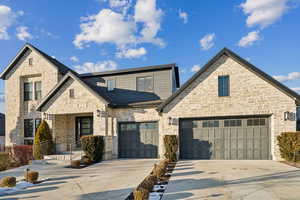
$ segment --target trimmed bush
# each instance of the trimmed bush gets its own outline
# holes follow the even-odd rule
[[[81,137],[82,148],[84,152],[86,157],[90,159],[93,163],[99,162],[101,161],[103,157],[104,145],[104,137],[102,136],[97,136],[91,135],[89,136],[85,136]]]
[[[92,164],[93,163],[90,158],[86,156],[82,156],[81,161],[83,164],[88,165]]]
[[[3,187],[12,187],[16,186],[16,177],[6,176],[8,177],[3,177],[0,181],[0,186]]]
[[[293,161],[295,162],[300,161],[300,132],[285,132],[278,136],[277,137],[278,143],[280,151],[281,157],[286,160],[289,161]]]
[[[149,175],[143,180],[142,184],[141,182],[137,188],[143,188],[149,190],[147,191],[151,191],[153,188],[158,179],[157,178],[157,177],[153,175]]]
[[[76,168],[80,168],[81,161],[79,160],[72,160],[71,163],[71,167]]]
[[[8,153],[4,152],[0,152],[0,171],[4,171],[5,170],[9,167],[10,163],[10,158]]]
[[[166,172],[166,168],[163,168],[163,166],[155,164],[154,165],[153,175],[157,177],[158,179],[162,179]]]
[[[176,135],[165,135],[164,138],[165,152],[165,156],[169,161],[176,162],[177,160],[177,154],[176,154],[178,150],[178,140]]]
[[[36,171],[29,171],[25,173],[24,176],[26,181],[32,183],[36,183],[38,179],[39,175],[40,174]]]
[[[148,190],[144,188],[136,188],[138,189],[134,190],[133,195],[134,193],[134,200],[148,200],[149,198],[149,190]]]
[[[36,160],[44,159],[43,158],[43,156],[46,155],[52,154],[54,149],[54,145],[50,129],[48,124],[44,119],[39,126],[35,135],[34,142],[34,150],[33,155]]]

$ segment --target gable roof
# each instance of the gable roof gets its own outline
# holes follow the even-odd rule
[[[38,105],[36,109],[37,111],[41,111],[42,106],[44,106],[56,93],[67,81],[70,78],[75,79],[73,80],[77,81],[84,87],[88,90],[94,95],[101,100],[103,100],[107,103],[111,103],[111,101],[109,97],[104,94],[101,94],[94,89],[89,86],[86,82],[82,80],[74,73],[70,71],[69,71],[54,88],[46,95]]]
[[[72,71],[73,73],[77,73],[75,72],[60,62],[54,58],[48,55],[34,46],[28,43],[26,43],[21,49],[16,56],[5,69],[1,74],[0,77],[2,79],[6,79],[6,76],[15,65],[22,57],[26,52],[29,49],[36,52],[44,58],[51,64],[58,69],[59,72],[64,75],[65,74],[69,71]]]
[[[171,63],[173,64],[168,64],[158,65],[148,66],[133,68],[129,68],[117,70],[115,70],[100,72],[88,73],[80,74],[80,77],[100,76],[106,76],[115,75],[124,74],[140,72],[152,71],[161,70],[171,69],[177,66],[176,65],[175,63]]]
[[[221,56],[225,55],[231,58],[242,65],[243,66],[254,73],[280,90],[300,103],[300,95],[291,89],[281,83],[272,77],[253,65],[230,50],[226,48],[224,48],[215,56],[196,73],[184,84],[181,87],[181,88],[174,93],[159,106],[157,110],[160,112],[163,112],[164,108],[174,99],[179,95],[188,87],[201,75],[211,67],[213,63],[217,61]]]

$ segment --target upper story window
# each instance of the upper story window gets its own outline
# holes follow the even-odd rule
[[[41,81],[36,82],[34,83],[35,95],[35,100],[40,100],[42,98],[42,94]]]
[[[33,84],[31,83],[24,83],[24,101],[32,100],[33,98]]]
[[[136,80],[137,84],[137,91],[152,92],[153,92],[153,78],[152,76],[149,76],[145,77],[137,77],[137,82]]]
[[[107,80],[107,87],[108,91],[110,91],[114,90],[115,86],[115,80],[110,79],[112,80]]]
[[[33,64],[33,58],[29,58],[28,61],[29,66],[32,66]]]
[[[298,106],[296,110],[297,124],[297,129],[295,130],[300,131],[300,105],[299,108]]]
[[[24,137],[34,137],[34,128],[33,119],[24,119]]]
[[[218,79],[218,93],[219,97],[223,97],[228,96],[230,95],[229,76],[219,76]]]

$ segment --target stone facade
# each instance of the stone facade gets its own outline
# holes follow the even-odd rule
[[[42,96],[44,96],[56,85],[59,80],[60,75],[56,67],[49,63],[46,59],[41,56],[35,51],[28,50],[9,73],[7,76],[7,80],[5,80],[5,89],[6,93],[5,97],[6,115],[6,145],[19,144],[23,144],[24,140],[24,119],[29,118],[33,119],[37,118],[41,118],[41,114],[34,109],[39,102],[34,100],[30,101],[24,101],[24,96],[23,92],[24,82],[29,82],[42,81]],[[29,65],[29,59],[32,58],[32,65]]]
[[[142,122],[157,121],[159,126],[159,157],[163,157],[164,151],[163,136],[167,134],[179,134],[179,125],[169,125],[169,118],[181,119],[182,118],[239,116],[246,115],[270,115],[271,125],[271,150],[273,159],[280,159],[276,138],[282,131],[296,131],[296,121],[284,121],[284,111],[296,112],[295,100],[237,62],[230,57],[224,55],[214,63],[205,73],[200,76],[187,88],[166,106],[163,113],[159,113],[155,106],[146,108],[108,108],[108,103],[99,96],[91,91],[81,82],[69,75],[67,80],[41,108],[41,113],[36,111],[37,101],[23,101],[23,90],[24,82],[42,81],[42,97],[50,92],[63,76],[46,60],[34,51],[28,51],[8,74],[6,82],[6,144],[24,144],[24,119],[29,118],[33,119],[45,117],[43,113],[47,113],[46,118],[50,126],[54,138],[60,151],[68,151],[68,144],[75,144],[75,118],[81,116],[93,116],[93,134],[105,136],[105,159],[118,158],[118,122]],[[219,75],[230,75],[230,97],[218,97],[218,79]],[[28,64],[28,58],[33,58],[33,66]],[[74,97],[69,96],[71,88],[74,92]]]
[[[252,72],[247,69],[231,58],[224,55],[208,69],[209,70],[200,76],[187,88],[169,104],[166,106],[165,111],[162,116],[161,122],[162,132],[169,134],[179,134],[178,125],[168,125],[170,117],[179,119],[180,118],[206,117],[219,116],[262,115],[271,115],[271,150],[273,159],[280,159],[279,150],[277,143],[276,136],[286,131],[296,131],[296,121],[284,121],[284,111],[296,112],[296,107],[295,100],[284,93]],[[218,97],[218,75],[230,75],[230,97]]]

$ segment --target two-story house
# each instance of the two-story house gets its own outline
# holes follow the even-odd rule
[[[125,69],[112,71],[83,74],[78,74],[55,59],[49,56],[30,44],[26,44],[1,74],[1,78],[5,80],[6,116],[6,145],[19,144],[32,144],[35,131],[42,119],[47,119],[58,151],[65,151],[72,147],[80,146],[80,136],[93,134],[105,136],[105,159],[118,158],[151,158],[164,157],[163,136],[167,134],[175,134],[179,136],[179,154],[182,159],[280,159],[276,136],[285,131],[294,131],[300,128],[296,118],[299,114],[300,96],[251,64],[226,48],[221,51],[180,88],[178,66],[171,64]]]

